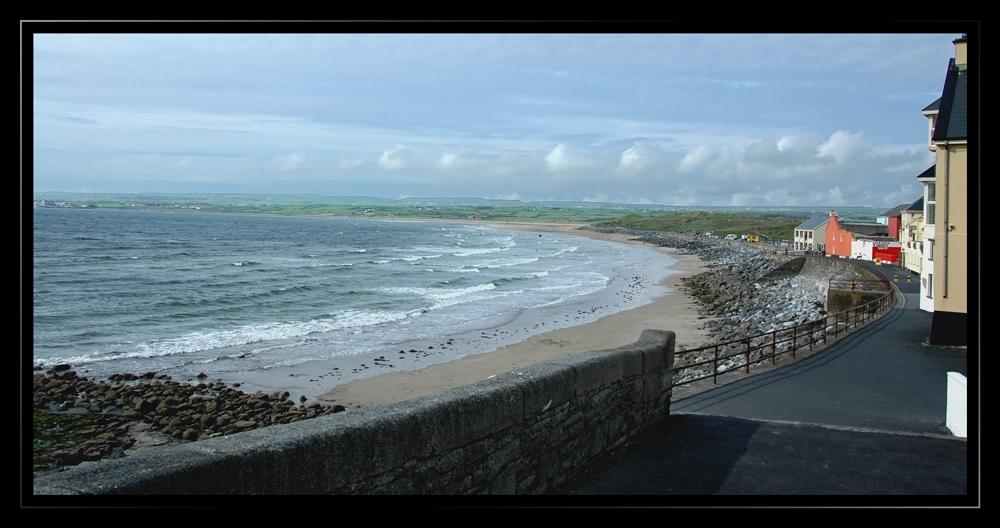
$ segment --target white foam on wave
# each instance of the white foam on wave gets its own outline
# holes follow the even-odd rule
[[[491,283],[484,284],[462,288],[437,288],[415,287],[393,287],[381,288],[377,291],[393,294],[404,295],[414,295],[437,301],[440,300],[457,298],[477,292],[492,290],[496,288],[495,284]]]
[[[526,264],[536,262],[540,259],[537,258],[513,258],[509,259],[495,259],[491,261],[475,264],[475,266],[483,268],[495,268],[508,267]]]
[[[465,251],[457,253],[453,253],[453,256],[460,257],[464,257],[469,256],[486,254],[509,250],[511,246],[504,246],[500,247],[496,247],[482,248],[472,249]]]
[[[402,321],[410,315],[405,312],[396,311],[388,312],[351,309],[328,314],[332,317],[297,321],[281,322],[245,325],[230,329],[205,332],[193,332],[182,336],[132,345],[122,350],[72,357],[46,359],[46,364],[66,363],[81,364],[117,359],[162,357],[245,345],[262,342],[277,342],[316,333],[329,332],[351,328],[362,328],[382,324]]]

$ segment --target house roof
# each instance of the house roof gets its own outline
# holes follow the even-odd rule
[[[845,230],[853,234],[868,236],[888,236],[888,226],[880,224],[841,223],[837,224]]]
[[[829,216],[818,216],[812,218],[801,224],[794,229],[799,230],[812,230],[817,228],[821,226],[829,221]]]
[[[940,97],[924,108],[923,107],[922,112],[929,112],[938,111],[940,106],[941,99]]]
[[[887,211],[883,212],[880,216],[885,217],[890,217],[901,216],[902,212],[908,208],[910,204],[901,204]]]
[[[925,198],[921,197],[917,200],[906,209],[906,211],[911,211],[922,212],[924,208],[924,199]]]
[[[954,60],[950,58],[941,100],[941,105],[932,140],[933,142],[961,139],[967,139],[967,112],[968,108],[967,89],[967,70],[956,67]]]
[[[928,178],[933,179],[936,175],[936,164],[930,167],[917,176],[918,179],[923,179]]]

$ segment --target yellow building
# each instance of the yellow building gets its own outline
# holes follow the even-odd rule
[[[923,295],[933,300],[933,319],[930,338],[931,344],[952,345],[966,345],[968,340],[967,328],[968,314],[968,201],[969,197],[968,152],[968,81],[967,36],[954,40],[955,56],[949,63],[941,98],[923,110],[930,120],[930,150],[935,153],[936,163],[933,178],[921,174],[925,187],[924,204],[925,248],[928,261],[922,272]]]
[[[924,198],[922,197],[902,211],[898,237],[902,248],[899,266],[920,275],[922,271],[923,249],[923,239],[924,225],[923,218]],[[930,171],[934,172],[932,167]]]

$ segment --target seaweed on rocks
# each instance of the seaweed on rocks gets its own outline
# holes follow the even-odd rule
[[[69,365],[58,365],[45,372],[36,372],[33,376],[33,471],[41,471],[76,465],[83,462],[123,456],[136,445],[137,430],[146,429],[154,431],[167,442],[197,441],[257,428],[289,423],[346,410],[342,405],[304,404],[297,406],[289,399],[289,393],[244,393],[221,382],[192,384],[173,381],[167,375],[143,374],[116,374],[97,382],[78,376]]]

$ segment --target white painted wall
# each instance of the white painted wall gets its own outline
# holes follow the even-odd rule
[[[953,434],[958,437],[967,437],[967,380],[965,376],[955,372],[948,372],[946,425]]]

